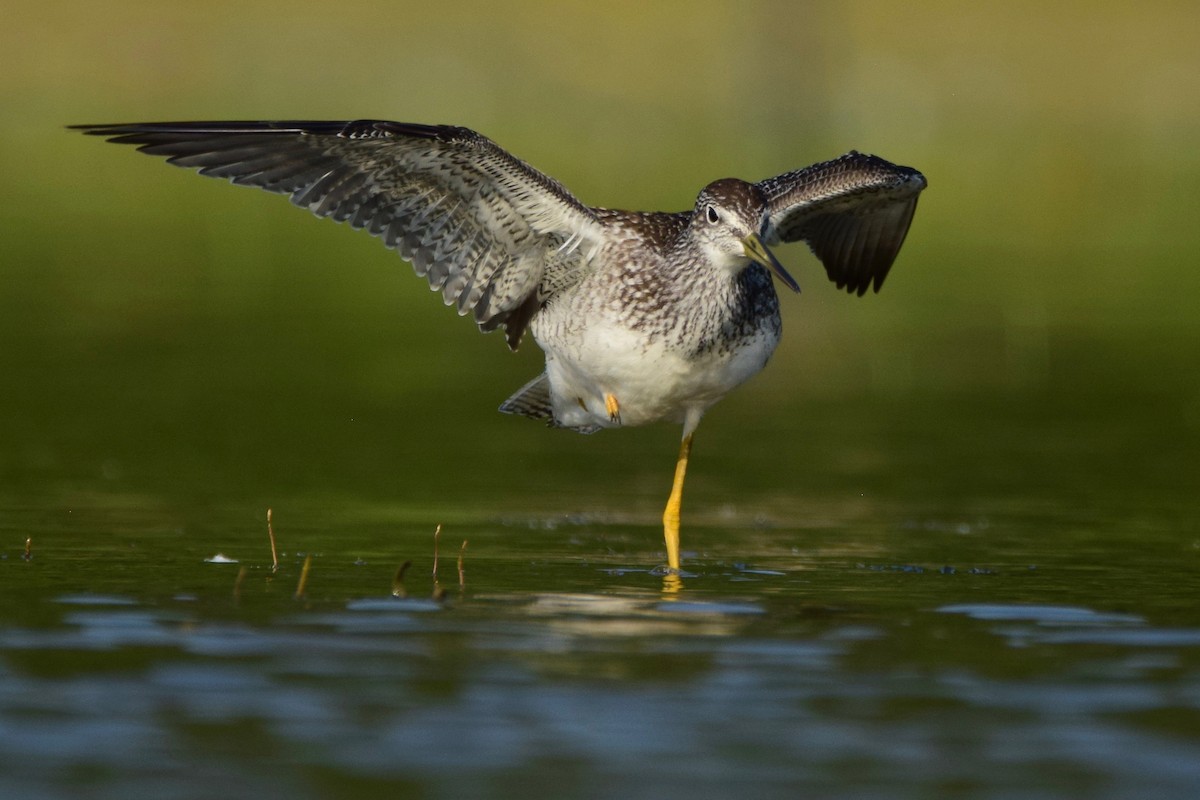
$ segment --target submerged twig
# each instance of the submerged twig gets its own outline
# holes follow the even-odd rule
[[[393,578],[392,587],[392,595],[399,598],[407,598],[407,591],[404,584],[404,574],[411,565],[411,561],[406,560],[397,570]]]
[[[464,557],[468,542],[464,539],[461,546],[457,562],[458,576],[460,590],[466,587],[465,586]]]
[[[233,596],[235,603],[240,601],[240,596],[241,588],[247,573],[247,569],[244,565],[239,568],[235,581],[233,589]]]
[[[24,561],[32,561],[32,540],[31,536],[26,539],[24,551],[22,557]]]
[[[268,508],[266,514],[269,540],[270,544],[273,563],[272,564],[272,573],[277,572],[279,565],[277,553],[275,535],[274,537],[272,522],[272,509]]]
[[[294,595],[294,599],[302,599],[305,593],[306,585],[312,561],[311,553],[306,556],[301,572],[296,590]]]
[[[443,526],[439,523],[435,528],[434,537],[434,546],[433,563],[432,576],[435,583],[437,583],[438,569],[438,551],[440,535]]]
[[[432,598],[437,601],[444,600],[447,591],[440,585],[438,578],[440,536],[442,531],[442,525],[437,523],[434,533],[434,546],[432,575],[433,581]],[[404,575],[413,562],[406,560],[400,566],[394,575],[392,583],[392,595],[398,598],[408,598],[408,593],[404,581]],[[465,539],[459,551],[457,566],[460,590],[465,583],[463,560],[467,543]]]

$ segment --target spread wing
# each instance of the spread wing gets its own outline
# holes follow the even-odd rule
[[[515,349],[525,328],[546,297],[546,286],[560,286],[564,275],[582,275],[585,251],[599,239],[600,227],[593,212],[556,181],[509,154],[487,138],[466,128],[362,120],[347,122],[200,122],[73,126],[88,134],[106,137],[206,175],[289,195],[292,202],[321,216],[363,228],[400,253],[461,314],[469,313],[484,332],[504,325],[509,346]]]
[[[766,197],[769,209],[765,241],[769,244],[805,240],[824,266],[830,280],[849,292],[863,295],[872,284],[878,292],[904,241],[920,194],[927,184],[923,174],[911,168],[896,165],[878,157],[852,151],[844,156],[762,181],[757,185]]]

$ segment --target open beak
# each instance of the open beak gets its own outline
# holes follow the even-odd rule
[[[770,270],[785,284],[796,293],[801,291],[798,284],[763,243],[757,234],[751,233],[742,240],[746,257]]]

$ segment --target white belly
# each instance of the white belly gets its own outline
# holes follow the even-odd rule
[[[629,328],[595,319],[582,337],[571,342],[570,347],[555,347],[556,343],[537,340],[545,352],[554,414],[559,423],[571,427],[590,426],[613,427],[645,424],[658,421],[682,422],[689,433],[709,406],[763,368],[778,342],[778,337],[763,331],[750,340],[743,340],[737,348],[722,352],[716,349],[697,355],[666,346],[666,338],[650,342]],[[611,419],[606,406],[605,394],[615,397],[619,406],[619,420]]]

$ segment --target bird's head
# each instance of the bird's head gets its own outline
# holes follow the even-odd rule
[[[691,235],[711,264],[737,274],[752,263],[757,263],[771,271],[790,288],[798,292],[799,286],[767,248],[761,238],[767,222],[767,201],[763,193],[756,185],[735,178],[727,178],[712,182],[699,193],[691,225]]]

